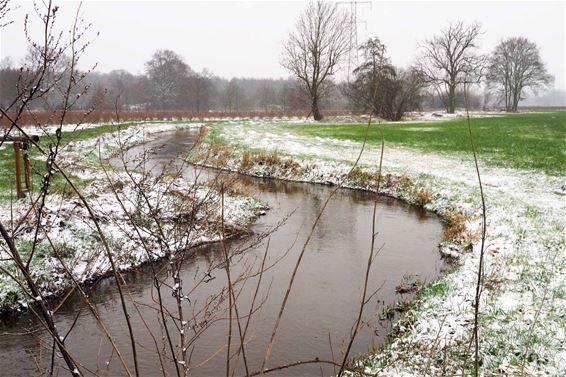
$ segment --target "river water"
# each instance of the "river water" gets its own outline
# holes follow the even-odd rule
[[[392,311],[393,317],[384,315],[385,309],[397,303],[409,300],[413,295],[396,293],[396,287],[403,283],[410,284],[415,280],[432,281],[440,275],[443,266],[437,246],[443,228],[437,216],[395,200],[360,191],[340,189],[330,201],[317,226],[300,267],[276,340],[269,365],[271,367],[317,358],[332,360],[330,338],[335,359],[340,362],[340,355],[357,316],[371,240],[373,203],[377,199],[377,245],[381,250],[374,263],[368,287],[368,292],[379,291],[366,307],[360,332],[349,356],[361,355],[380,345],[399,313]],[[276,265],[264,274],[259,296],[263,304],[252,318],[245,349],[250,371],[258,370],[298,254],[322,205],[333,188],[327,186],[245,177],[239,177],[240,186],[269,205],[270,210],[253,225],[252,231],[258,234],[280,223],[281,219],[289,217],[271,236],[268,258],[272,262],[284,256]],[[93,375],[124,375],[97,323],[78,297],[72,297],[56,316],[58,329],[68,329],[77,317],[77,324],[66,342],[74,357]],[[164,349],[160,321],[155,311],[143,304],[152,305],[155,294],[152,269],[147,266],[125,276],[130,292],[145,320],[144,324],[130,302],[129,306],[136,338],[142,376],[161,376],[154,340],[145,326],[151,330],[159,347]],[[42,345],[48,344],[39,324],[31,315],[26,314],[16,322],[0,327],[0,376],[36,375],[34,358],[44,361],[50,357]],[[192,376],[225,376],[228,320],[224,318],[212,324],[192,349]],[[90,294],[102,318],[118,343],[125,358],[131,360],[128,334],[115,285],[112,279],[106,279],[93,287]],[[164,133],[159,140],[129,151],[130,157],[145,149],[155,149],[150,159],[153,168],[161,168],[193,145],[197,130]],[[199,248],[188,257],[182,272],[183,281],[188,284],[222,256],[219,245],[208,245]],[[195,307],[224,286],[226,281],[224,270],[213,270],[211,276],[215,278],[192,295],[192,302]],[[266,248],[265,241],[234,261],[233,274],[248,268],[257,269]],[[278,376],[315,376],[332,374],[333,368],[326,365],[305,365],[272,373]],[[248,312],[257,279],[252,277],[245,285],[238,300],[240,314]],[[230,248],[237,248],[250,242],[250,238],[230,242]],[[174,301],[169,292],[164,295],[166,306],[174,309]],[[189,178],[195,176],[195,169],[188,167],[183,173]],[[217,175],[215,171],[205,170],[202,179]],[[241,360],[236,375],[245,374]],[[234,326],[233,341],[239,334]]]

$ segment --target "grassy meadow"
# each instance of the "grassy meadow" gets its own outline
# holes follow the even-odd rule
[[[491,165],[541,171],[549,175],[558,176],[566,175],[566,111],[555,112],[515,114],[471,119],[472,130],[479,158]],[[386,145],[398,145],[441,154],[462,153],[469,153],[471,149],[466,118],[455,119],[432,122],[399,123],[386,123],[370,126],[368,143],[380,143],[382,129]],[[333,138],[343,140],[363,141],[366,133],[367,125],[363,124],[290,124],[283,127],[287,131],[307,136]]]

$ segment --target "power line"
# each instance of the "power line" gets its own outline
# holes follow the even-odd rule
[[[359,66],[358,45],[358,36],[357,25],[361,23],[367,26],[367,22],[363,20],[359,20],[357,16],[357,8],[358,4],[369,4],[371,10],[372,1],[351,1],[347,2],[337,2],[338,5],[350,5],[349,30],[350,33],[349,38],[348,69],[347,72],[347,82],[350,82],[350,73],[352,72],[353,68]]]

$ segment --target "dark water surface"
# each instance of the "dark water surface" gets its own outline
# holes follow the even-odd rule
[[[370,248],[373,205],[376,195],[345,189],[337,191],[322,216],[302,262],[273,349],[270,367],[317,358],[332,359],[329,343],[329,334],[337,361],[358,314],[367,260]],[[392,199],[378,197],[377,247],[382,248],[374,263],[368,289],[370,293],[381,287],[374,299],[366,306],[364,321],[350,356],[365,353],[382,342],[392,323],[382,315],[385,308],[411,298],[410,294],[396,294],[396,287],[403,282],[429,281],[439,277],[442,264],[437,248],[442,229],[439,219],[434,215]],[[246,355],[251,371],[258,371],[297,256],[315,219],[332,188],[324,186],[243,177],[240,184],[271,207],[265,216],[260,217],[252,228],[257,234],[276,225],[286,216],[291,214],[287,221],[271,235],[269,260],[274,261],[294,245],[286,256],[264,275],[260,295],[263,307],[253,316],[247,338]],[[56,316],[58,328],[64,331],[69,328],[78,315],[77,325],[67,340],[71,354],[85,366],[85,371],[112,376],[123,374],[115,355],[106,366],[111,354],[109,345],[98,325],[79,298],[74,296]],[[34,358],[50,358],[39,344],[46,339],[39,323],[28,314],[15,323],[0,328],[0,376],[36,375]],[[193,349],[191,376],[225,376],[226,350],[222,348],[226,343],[229,321],[225,319],[212,324]],[[118,343],[125,358],[131,360],[128,334],[115,285],[112,279],[106,279],[93,288],[90,294],[102,318]],[[162,376],[153,340],[145,326],[151,329],[160,348],[164,348],[158,316],[153,310],[138,305],[146,321],[146,326],[130,303],[142,376]],[[166,143],[166,147],[156,149],[150,160],[154,167],[161,167],[191,146],[197,130],[165,133],[160,140],[131,150],[130,157],[143,150]],[[181,273],[186,287],[222,255],[218,244],[202,247],[188,259]],[[132,298],[138,302],[153,305],[153,270],[147,266],[125,276]],[[216,278],[191,295],[196,308],[208,295],[218,292],[225,284],[225,271],[216,269],[211,275]],[[246,268],[258,269],[266,246],[264,242],[235,261],[234,275]],[[288,376],[321,376],[321,365],[310,365],[283,370],[269,375]],[[248,312],[257,279],[253,278],[246,283],[238,301],[240,314]],[[174,308],[174,300],[166,289],[164,296],[167,307]],[[235,248],[250,241],[244,239],[230,242],[230,247]],[[332,367],[322,366],[323,375],[332,375]],[[183,173],[190,178],[196,173],[191,167]],[[201,179],[215,175],[214,171],[205,171]],[[245,374],[241,361],[237,376]],[[234,323],[233,342],[237,339],[238,333]]]

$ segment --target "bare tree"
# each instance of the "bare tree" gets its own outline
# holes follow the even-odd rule
[[[119,110],[123,108],[127,104],[130,102],[131,92],[131,85],[134,80],[134,76],[130,73],[124,70],[114,70],[109,73],[110,80],[110,93],[109,97],[112,101],[114,106],[113,107]]]
[[[376,37],[369,39],[359,47],[364,60],[361,65],[355,68],[353,72],[355,77],[354,81],[345,84],[344,93],[355,107],[365,110],[371,109],[374,114],[378,115],[381,113],[382,101],[379,100],[377,94],[378,87],[381,87],[384,81],[394,75],[394,68],[390,63],[389,59],[385,57],[386,46]]]
[[[179,94],[180,94],[180,85],[185,77],[190,73],[190,68],[183,60],[183,58],[173,51],[169,50],[158,50],[153,54],[152,59],[146,62],[146,69],[151,85],[154,105],[162,109],[171,109],[176,107]]]
[[[242,100],[242,92],[238,83],[236,79],[232,78],[225,90],[223,96],[223,104],[225,109],[230,112],[241,109],[240,107]]]
[[[465,83],[478,83],[481,78],[485,60],[483,56],[477,53],[477,39],[481,31],[481,26],[477,23],[467,25],[462,22],[452,23],[438,35],[420,45],[424,52],[419,60],[418,67],[430,86],[434,88],[442,99],[448,113],[454,113],[456,104],[456,91],[459,86]]]
[[[551,83],[554,78],[547,73],[546,68],[540,57],[538,46],[534,43],[523,37],[513,37],[502,41],[497,45],[489,60],[488,77],[489,85],[495,88],[505,106],[506,111],[516,112],[518,104],[523,98],[525,89],[529,88],[534,91]]]
[[[214,88],[212,82],[212,73],[205,68],[201,72],[196,74],[192,76],[192,89],[194,100],[194,107],[197,112],[206,111],[210,110],[212,98],[214,94]]]
[[[257,94],[259,105],[263,111],[267,112],[276,102],[276,95],[275,91],[272,86],[268,84],[267,80],[264,80],[263,85],[259,89]]]
[[[52,351],[54,356],[56,348],[60,353],[66,366],[73,376],[83,376],[83,368],[73,357],[65,344],[66,338],[55,325],[54,316],[55,309],[45,300],[46,295],[33,271],[32,263],[45,214],[44,210],[47,196],[54,176],[58,170],[57,157],[61,147],[62,127],[65,115],[72,109],[80,95],[85,93],[87,88],[83,87],[86,74],[79,74],[76,68],[77,62],[90,42],[84,42],[84,36],[90,25],[85,26],[79,18],[80,4],[77,10],[73,24],[69,32],[69,39],[62,38],[63,32],[55,32],[55,21],[59,7],[49,1],[35,7],[35,11],[42,24],[43,34],[43,42],[33,42],[27,26],[29,21],[27,14],[24,29],[26,38],[32,46],[30,51],[37,60],[31,61],[32,65],[21,69],[21,74],[18,80],[18,95],[8,106],[0,108],[0,119],[5,118],[10,124],[0,142],[0,148],[12,134],[18,132],[45,156],[45,173],[42,178],[40,191],[34,199],[30,193],[30,209],[28,213],[35,211],[36,220],[32,245],[28,255],[24,254],[17,243],[18,233],[17,227],[7,225],[0,221],[0,238],[4,250],[13,266],[10,271],[1,265],[0,270],[6,276],[14,277],[26,297],[30,298],[36,305],[34,312],[53,341]],[[49,150],[42,149],[38,142],[24,132],[19,123],[22,114],[32,110],[31,105],[35,100],[44,100],[47,94],[59,90],[64,90],[57,108],[61,109],[55,134],[49,145]],[[0,28],[6,25],[2,20],[8,12],[7,1],[0,1]],[[50,74],[61,64],[65,65],[64,74]],[[78,88],[78,96],[70,95]],[[14,114],[7,114],[11,109]]]
[[[4,57],[0,63],[0,107],[4,108],[8,106],[18,94],[18,81],[20,77],[20,70],[14,66],[13,61],[10,57]]]
[[[315,120],[321,120],[322,116],[319,107],[319,102],[329,91],[328,80],[335,72],[343,58],[347,55],[349,48],[349,26],[347,14],[339,11],[337,5],[320,1],[309,4],[306,10],[301,16],[297,24],[295,32],[290,34],[289,38],[284,45],[284,51],[281,64],[299,79],[302,89],[308,94],[311,104],[311,111]]]

